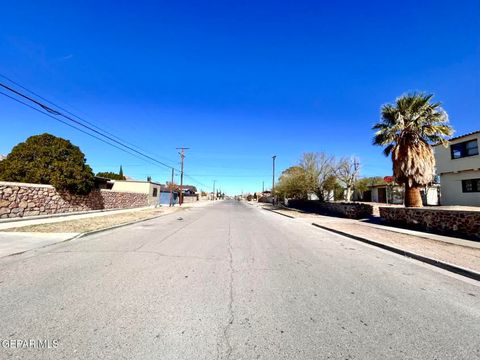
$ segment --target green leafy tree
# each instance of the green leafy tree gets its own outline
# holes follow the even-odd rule
[[[345,190],[339,183],[340,179],[336,176],[335,175],[331,175],[326,178],[323,186],[324,192],[331,193],[333,194],[333,200],[337,201],[340,200],[344,200]]]
[[[302,199],[307,199],[309,194],[315,193],[323,202],[327,190],[325,187],[327,184],[327,179],[335,174],[335,167],[336,165],[334,157],[322,152],[318,153],[304,153],[298,165],[292,166],[284,171],[280,177],[278,184],[275,189],[276,194],[282,196],[289,198]]]
[[[107,178],[113,180],[123,180],[127,179],[121,174],[117,174],[113,172],[98,172],[95,176]]]
[[[356,181],[354,186],[356,190],[357,190],[363,193],[364,192],[368,190],[370,186],[377,185],[387,185],[387,184],[382,177],[366,177],[360,179]]]
[[[448,116],[439,103],[431,103],[433,95],[414,93],[402,96],[396,100],[395,104],[388,104],[383,106],[381,112],[381,122],[375,124],[373,128],[376,132],[372,144],[384,146],[384,156],[391,156],[393,165],[393,172],[396,182],[405,185],[405,207],[422,207],[420,188],[428,185],[433,181],[435,160],[431,144],[436,143],[447,145],[446,136],[453,134],[453,129],[448,124]]]
[[[324,190],[328,192],[332,191],[336,190],[335,189],[338,185],[338,178],[334,175],[329,175],[325,180],[323,187]]]
[[[0,162],[0,180],[6,181],[21,182],[40,184],[49,184],[61,191],[67,191],[74,194],[86,194],[90,192],[94,185],[94,176],[91,168],[86,163],[85,154],[76,146],[69,141],[46,133],[39,135],[31,136],[26,141],[16,145],[6,159]]]
[[[125,180],[125,177],[124,177],[122,165],[120,165],[119,176]]]
[[[307,199],[308,190],[308,186],[306,174],[305,170],[300,166],[292,166],[283,171],[275,188],[275,193],[279,196],[288,198],[303,199]]]

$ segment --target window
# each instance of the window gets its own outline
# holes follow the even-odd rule
[[[158,193],[158,189],[156,188],[153,189],[153,194],[152,195],[153,197],[157,197]]]
[[[480,192],[480,179],[470,179],[468,180],[462,180],[462,190],[464,193],[467,192]]]
[[[451,145],[451,158],[454,159],[477,155],[479,154],[478,147],[478,143],[476,139],[460,143],[454,144]]]

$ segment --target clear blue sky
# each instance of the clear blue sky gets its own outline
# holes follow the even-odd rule
[[[480,1],[342,1],[53,1],[1,1],[0,72],[29,88],[152,153],[160,155],[159,159],[179,166],[175,146],[188,146],[185,171],[210,188],[215,178],[224,192],[259,191],[264,180],[267,188],[271,186],[271,156],[276,153],[278,172],[295,163],[306,151],[326,151],[339,156],[357,155],[362,160],[362,176],[391,174],[390,160],[383,157],[380,148],[371,146],[372,124],[378,120],[380,106],[411,90],[433,92],[444,105],[458,134],[480,129]],[[17,143],[31,135],[47,132],[69,139],[83,150],[94,171],[116,171],[122,163],[126,174],[141,179],[149,175],[163,183],[169,176],[169,170],[147,164],[0,96],[0,153],[5,154]]]

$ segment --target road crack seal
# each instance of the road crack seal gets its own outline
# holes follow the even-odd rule
[[[233,293],[233,277],[234,273],[233,260],[232,246],[231,241],[231,231],[230,220],[229,223],[227,242],[227,246],[229,269],[229,296],[227,310],[228,308],[228,321],[226,325],[223,330],[223,334],[222,334],[226,348],[226,355],[225,359],[229,359],[233,351],[233,348],[230,342],[230,329],[234,322],[234,317],[233,304],[234,300]],[[217,349],[217,360],[221,354]]]

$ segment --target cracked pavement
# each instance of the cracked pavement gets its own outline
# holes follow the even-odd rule
[[[242,203],[225,201],[205,208],[192,208],[182,213],[182,220],[174,214],[87,237],[0,259],[0,339],[58,339],[59,347],[50,349],[15,349],[0,347],[0,359],[301,359],[480,359],[480,287],[477,283],[399,256]]]

